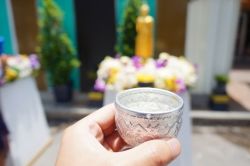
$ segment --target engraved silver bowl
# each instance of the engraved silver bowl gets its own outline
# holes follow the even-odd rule
[[[116,110],[115,118],[117,129],[119,133],[126,143],[132,146],[135,146],[149,140],[156,139],[167,139],[172,137],[176,137],[178,133],[181,126],[182,119],[181,119],[183,104],[183,99],[177,95],[171,92],[165,90],[153,88],[136,88],[132,89],[126,90],[117,94],[115,102]]]

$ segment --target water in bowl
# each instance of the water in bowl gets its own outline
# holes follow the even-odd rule
[[[148,113],[149,112],[164,112],[162,111],[166,112],[170,111],[175,107],[172,107],[166,104],[157,102],[153,102],[137,101],[139,102],[135,102],[129,103],[128,102],[127,107],[138,112]]]

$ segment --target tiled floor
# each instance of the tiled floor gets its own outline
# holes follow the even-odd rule
[[[56,134],[55,133],[52,144],[49,146],[45,152],[46,153],[43,153],[33,165],[34,166],[54,166],[56,162],[56,157],[60,146],[60,142],[62,134],[62,132],[60,132]]]

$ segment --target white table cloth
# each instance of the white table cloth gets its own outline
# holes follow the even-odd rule
[[[10,133],[9,137],[10,139],[10,151],[11,165],[18,166],[22,166],[27,165],[48,142],[50,139],[48,124],[47,123],[41,101],[34,79],[29,77],[22,79],[18,80],[12,83],[7,84],[0,88],[0,107],[3,117],[3,118]]]
[[[192,166],[192,126],[190,113],[191,109],[190,102],[190,96],[188,92],[186,92],[180,95],[183,99],[184,100],[184,104],[182,120],[182,126],[180,130],[178,135],[178,139],[180,140],[182,148],[182,151],[179,157],[170,164],[170,166]]]

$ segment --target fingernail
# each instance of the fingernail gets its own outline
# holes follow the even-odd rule
[[[178,156],[180,153],[180,145],[179,141],[175,138],[173,138],[167,141],[167,142],[169,146],[171,151],[174,158]]]

